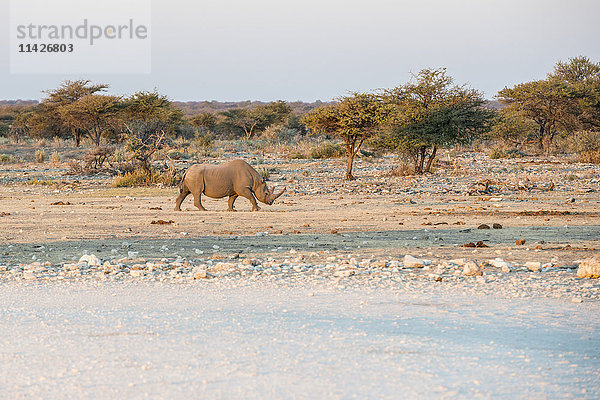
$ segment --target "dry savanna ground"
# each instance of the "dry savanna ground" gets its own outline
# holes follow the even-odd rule
[[[516,261],[538,260],[544,262],[571,263],[594,254],[600,247],[600,167],[570,162],[567,158],[532,158],[491,160],[482,154],[444,155],[435,174],[423,176],[394,176],[389,173],[398,161],[394,158],[358,159],[356,166],[357,182],[343,182],[343,160],[288,160],[276,157],[269,158],[245,157],[249,162],[269,170],[269,186],[287,186],[287,192],[272,206],[263,205],[261,212],[250,212],[250,203],[241,197],[236,201],[236,213],[227,212],[227,199],[203,199],[207,212],[196,211],[191,194],[182,205],[183,212],[172,211],[179,189],[172,187],[115,188],[110,176],[71,176],[64,164],[1,164],[0,209],[0,241],[2,248],[0,262],[25,261],[43,255],[56,261],[80,256],[83,251],[102,253],[114,245],[130,242],[146,256],[158,256],[164,243],[172,243],[183,256],[193,249],[217,249],[221,252],[274,253],[293,249],[319,256],[335,252],[356,254],[401,256],[408,254],[435,259],[462,257],[481,259],[499,257]],[[486,247],[464,247],[481,241]],[[477,229],[484,224],[492,229]]]
[[[227,199],[203,200],[208,212],[195,211],[191,197],[184,202],[182,212],[173,211],[176,187],[115,188],[110,176],[71,176],[65,164],[0,164],[0,302],[0,398],[104,398],[127,397],[174,398],[397,398],[400,392],[407,398],[598,398],[600,393],[598,345],[600,284],[598,279],[580,279],[575,271],[600,249],[600,167],[558,158],[491,160],[482,153],[445,154],[434,174],[418,177],[389,175],[397,162],[394,158],[358,159],[356,167],[357,182],[343,182],[344,160],[289,160],[282,157],[241,157],[270,172],[270,186],[287,186],[287,192],[273,205],[251,213],[249,201],[239,198],[236,213],[227,212]]]

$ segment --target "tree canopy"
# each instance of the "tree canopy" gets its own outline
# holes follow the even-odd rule
[[[565,135],[583,130],[598,130],[600,126],[600,64],[591,62],[587,57],[575,57],[566,62],[559,61],[556,65],[554,71],[545,79],[518,84],[510,88],[507,87],[498,92],[498,99],[507,106],[508,111],[514,115],[522,116],[535,123],[538,131],[531,134],[541,150],[549,151],[557,134]]]
[[[385,101],[391,105],[393,111],[388,121],[388,127],[375,142],[379,147],[395,150],[410,156],[413,161],[415,173],[429,172],[439,148],[458,143],[467,142],[489,129],[492,113],[482,107],[484,101],[481,93],[467,87],[455,85],[444,68],[438,69],[424,69],[412,77],[412,81],[385,92]]]
[[[317,108],[307,114],[303,121],[314,132],[321,132],[336,136],[342,139],[345,145],[347,159],[346,174],[345,179],[350,180],[356,179],[352,173],[354,159],[365,140],[373,136],[385,122],[388,116],[388,109],[380,96],[369,93],[354,93],[350,95],[338,98],[336,103]]]

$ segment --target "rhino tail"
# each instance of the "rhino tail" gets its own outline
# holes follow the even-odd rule
[[[180,193],[183,192],[184,183],[186,175],[189,170],[190,169],[187,169],[182,176],[178,186],[180,190]]]

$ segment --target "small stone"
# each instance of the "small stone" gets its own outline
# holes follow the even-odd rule
[[[577,271],[577,278],[600,278],[600,255],[596,255],[596,256],[583,260],[580,264]]]
[[[84,255],[79,259],[79,263],[86,262],[88,266],[100,266],[101,262],[99,258],[92,254],[93,255],[86,255],[88,254]]]
[[[524,239],[517,239],[515,242],[516,245],[524,245],[526,242],[526,240]]]
[[[503,272],[507,273],[512,271],[512,269],[513,269],[511,264],[505,261],[500,258],[497,258],[493,260],[488,260],[488,263],[493,266],[497,268],[500,268]]]
[[[482,224],[478,226],[477,229],[490,229],[490,226],[486,224]]]
[[[204,279],[208,278],[208,273],[206,269],[204,268],[198,267],[194,268],[194,269],[192,274],[194,279]]]
[[[501,229],[504,227],[501,224],[497,223],[493,223],[492,228],[495,229]]]
[[[464,276],[481,276],[482,272],[479,266],[476,262],[472,261],[468,261],[464,263],[463,272]]]
[[[353,270],[337,270],[334,274],[335,277],[349,277],[355,274]]]
[[[410,255],[405,255],[403,262],[405,268],[422,268],[424,265],[424,260],[419,259]]]
[[[133,277],[139,277],[144,275],[144,271],[140,269],[134,269],[130,270],[130,275]]]
[[[464,266],[466,262],[467,261],[463,258],[459,258],[461,259],[453,259],[448,261],[448,263],[453,264],[460,266]]]
[[[532,261],[528,261],[523,265],[531,271],[533,272],[537,272],[541,270],[542,266],[541,262]]]

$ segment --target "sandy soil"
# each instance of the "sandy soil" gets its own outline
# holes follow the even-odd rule
[[[66,165],[0,165],[0,398],[192,398],[399,398],[490,398],[600,398],[599,280],[577,279],[575,271],[581,260],[600,252],[600,166],[570,163],[567,159],[490,160],[480,154],[445,155],[436,174],[423,177],[390,177],[395,159],[359,160],[356,167],[357,182],[342,182],[343,160],[313,161],[272,158],[253,160],[270,169],[271,185],[289,188],[277,203],[253,214],[247,201],[239,198],[236,213],[226,213],[227,200],[203,200],[208,212],[194,211],[191,198],[185,201],[182,212],[173,212],[176,188],[113,188],[110,176],[68,176]],[[447,261],[456,257],[479,262],[483,276],[465,276],[461,267]],[[401,259],[407,254],[431,261],[422,268],[406,268]],[[92,267],[77,262],[83,254],[93,254],[103,263]],[[484,261],[498,257],[511,264],[506,271]],[[523,264],[529,260],[545,265],[534,272]],[[477,229],[481,225],[501,224],[501,229]],[[461,247],[481,241],[486,247]]]
[[[375,162],[358,161],[357,167],[358,182],[341,181],[343,165],[341,160],[288,162],[280,159],[266,160],[263,165],[272,168],[270,185],[287,186],[288,192],[273,206],[264,206],[260,213],[249,212],[250,204],[244,199],[237,199],[238,213],[226,213],[226,199],[204,199],[208,212],[195,211],[190,196],[184,203],[182,212],[172,212],[177,188],[111,188],[111,178],[66,177],[64,168],[41,169],[37,166],[4,166],[0,194],[0,211],[11,214],[0,218],[0,253],[7,260],[31,258],[37,254],[47,257],[67,257],[71,247],[73,257],[81,255],[83,250],[102,253],[107,248],[126,241],[134,242],[144,256],[159,256],[157,249],[169,243],[186,253],[185,248],[207,248],[224,243],[231,251],[268,252],[270,247],[305,249],[390,254],[398,257],[411,252],[432,257],[466,257],[485,258],[501,256],[514,261],[540,260],[546,262],[555,259],[568,263],[587,257],[600,247],[600,167],[563,163],[552,160],[490,160],[480,155],[467,155],[455,161],[453,166],[426,177],[390,177],[387,173],[394,165],[393,158]],[[485,179],[492,181],[490,194],[469,195],[469,191],[478,182]],[[489,248],[474,249],[457,247],[466,243],[483,241]],[[478,225],[500,223],[504,229],[477,230]],[[51,185],[29,185],[22,183],[33,178],[39,181],[50,180]],[[226,245],[231,237],[242,238],[234,246]],[[151,225],[157,220],[174,221],[169,225]],[[514,245],[517,239],[525,239],[525,245]],[[52,250],[38,248],[50,242]],[[555,190],[545,190],[551,181]],[[531,187],[527,189],[518,188],[520,184]]]

